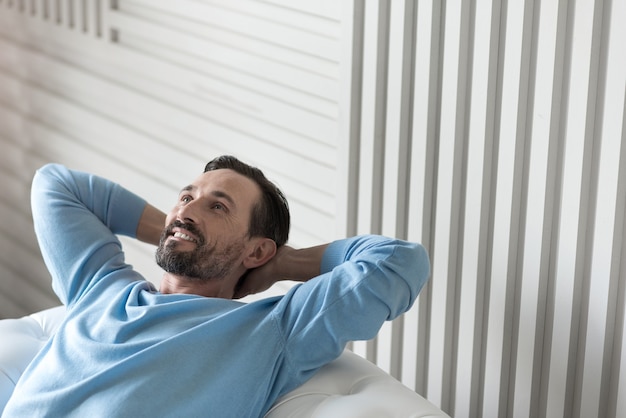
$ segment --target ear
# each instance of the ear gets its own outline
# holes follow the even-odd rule
[[[276,243],[272,239],[266,238],[257,238],[255,241],[253,246],[243,261],[244,266],[248,269],[259,267],[263,265],[273,258],[277,250]]]

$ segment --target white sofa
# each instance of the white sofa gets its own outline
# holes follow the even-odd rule
[[[395,417],[400,418],[435,417],[448,417],[441,410],[396,380],[373,364],[349,351],[345,351],[340,357],[320,370],[310,381],[279,399],[267,414],[265,418],[300,418],[305,417],[332,418],[336,417],[347,418],[374,418]],[[37,352],[54,332],[64,316],[64,306],[38,312],[18,319],[5,319],[0,321],[0,414],[11,395],[17,381],[25,368]]]

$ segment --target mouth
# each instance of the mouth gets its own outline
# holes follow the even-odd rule
[[[163,240],[171,240],[177,242],[187,242],[195,244],[199,246],[203,244],[204,241],[203,236],[197,229],[194,225],[190,224],[186,224],[182,222],[178,221],[174,221],[164,232]]]
[[[172,236],[179,239],[197,244],[198,242],[198,240],[187,234],[180,231],[176,231],[170,236]]]

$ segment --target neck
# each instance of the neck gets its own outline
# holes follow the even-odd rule
[[[160,292],[166,294],[191,294],[208,297],[232,299],[234,292],[234,286],[238,280],[224,279],[220,279],[201,281],[196,279],[192,279],[184,276],[179,276],[168,273],[165,273],[160,284]]]

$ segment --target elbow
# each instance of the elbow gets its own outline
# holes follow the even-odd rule
[[[415,279],[416,293],[419,293],[428,280],[430,276],[431,270],[431,266],[429,256],[425,248],[420,244],[413,244],[415,248],[414,247],[415,257],[414,255],[415,265],[414,267],[415,271]]]
[[[389,304],[389,315],[386,320],[391,320],[410,309],[413,305],[422,289],[427,282],[430,275],[430,262],[428,254],[425,248],[420,244],[403,241],[395,241],[393,255],[388,261],[391,261],[387,266],[392,269],[388,272],[388,279],[394,278],[386,284],[395,290],[391,291],[393,303]]]
[[[407,310],[413,305],[419,294],[429,279],[431,271],[431,265],[428,253],[422,245],[417,243],[406,243],[405,251],[403,255],[404,259],[403,263],[406,267],[402,275],[408,289],[409,300]]]

